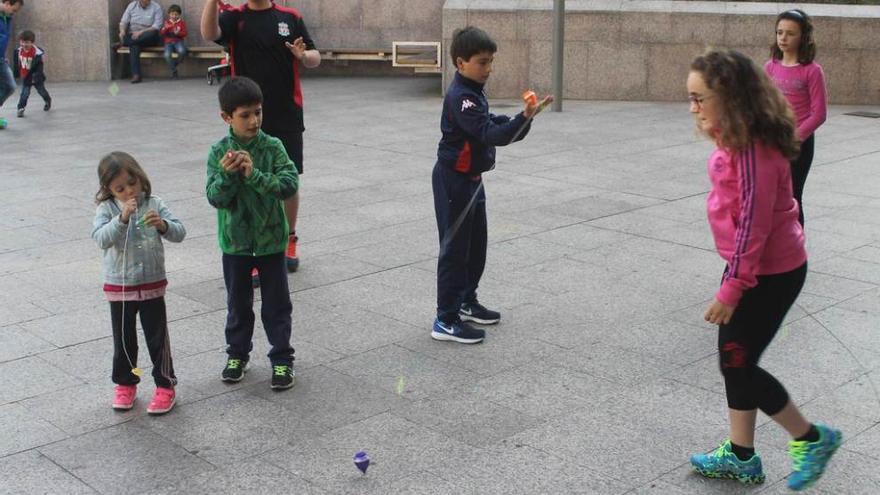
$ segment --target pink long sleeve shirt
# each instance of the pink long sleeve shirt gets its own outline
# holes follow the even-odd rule
[[[771,59],[766,62],[764,67],[765,71],[784,95],[793,109],[797,119],[797,136],[802,140],[807,140],[826,119],[827,110],[825,76],[822,67],[814,62],[804,65],[800,64],[789,67],[783,65],[779,59]]]
[[[728,264],[721,286],[716,295],[719,301],[730,306],[737,305],[744,291],[757,285],[757,276],[784,273],[799,267],[807,260],[804,233],[798,222],[798,205],[793,196],[789,162],[777,149],[766,146],[762,143],[754,143],[740,152],[734,153],[719,148],[714,151],[708,162],[708,171],[712,187],[707,199],[707,215],[718,253]]]

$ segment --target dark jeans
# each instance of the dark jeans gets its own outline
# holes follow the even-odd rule
[[[147,33],[142,35],[136,40],[131,38],[131,33],[126,33],[121,43],[130,48],[130,65],[132,76],[141,76],[140,63],[140,54],[143,47],[157,46],[161,45],[161,40],[158,31],[152,30]]]
[[[52,100],[43,82],[31,85],[26,84],[21,87],[19,103],[17,108],[22,109],[26,108],[32,85],[47,104]]]
[[[446,323],[456,322],[461,303],[477,301],[476,292],[485,267],[487,246],[487,232],[486,199],[481,180],[475,180],[470,176],[456,172],[436,163],[432,176],[434,203],[440,243],[437,274],[437,318]]]
[[[164,57],[169,67],[172,71],[176,71],[178,64],[184,61],[188,51],[183,41],[178,41],[171,43],[166,43],[164,47]],[[172,55],[175,51],[178,55],[178,59],[174,59]]]
[[[761,355],[773,339],[790,308],[797,298],[806,278],[807,263],[787,273],[758,276],[758,285],[744,293],[729,323],[719,327],[718,345],[720,366],[725,384],[728,407],[737,410],[749,410],[760,409],[770,417],[780,412],[789,401],[788,393],[779,381],[758,365]]]
[[[801,144],[801,149],[799,157],[791,162],[791,172],[793,187],[793,194],[798,203],[799,209],[799,222],[803,227],[804,223],[804,209],[802,200],[805,183],[814,157],[814,136],[811,136]]]
[[[170,347],[170,340],[167,328],[166,309],[164,297],[143,301],[110,302],[114,349],[112,379],[113,383],[127,385],[140,383],[140,378],[131,371],[133,367],[137,367],[138,347],[136,328],[136,317],[139,313],[149,353],[153,364],[152,375],[157,386],[168,388],[173,388],[177,381],[173,368]]]
[[[223,254],[223,269],[227,295],[227,304],[228,312],[225,332],[227,345],[227,353],[230,358],[248,360],[252,345],[255,316],[253,311],[254,293],[251,276],[251,272],[255,267],[259,274],[262,299],[261,317],[266,335],[271,347],[268,357],[273,365],[291,365],[294,359],[294,350],[290,343],[291,335],[291,319],[292,307],[289,292],[285,255],[281,253],[263,256],[244,256]]]

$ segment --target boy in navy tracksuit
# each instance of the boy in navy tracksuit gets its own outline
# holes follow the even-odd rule
[[[438,147],[438,159],[432,174],[434,201],[440,244],[437,277],[437,316],[430,335],[435,339],[470,344],[482,342],[486,331],[470,326],[467,321],[483,324],[494,324],[500,322],[500,313],[486,308],[477,301],[476,291],[485,266],[487,243],[487,228],[485,196],[480,174],[494,168],[496,146],[502,146],[523,138],[530,128],[530,120],[538,110],[539,104],[534,100],[527,102],[524,111],[512,118],[490,114],[483,88],[491,72],[496,45],[487,33],[477,28],[467,27],[454,33],[450,51],[457,71],[445,97],[441,119],[442,138]],[[549,96],[541,105],[550,101]]]

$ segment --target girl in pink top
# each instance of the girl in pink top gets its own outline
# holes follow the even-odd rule
[[[744,483],[761,483],[765,480],[761,460],[754,450],[754,433],[758,408],[784,428],[792,436],[789,451],[794,467],[787,484],[797,491],[814,483],[823,473],[826,463],[842,441],[841,431],[806,421],[778,379],[757,365],[761,355],[772,340],[804,284],[807,268],[803,231],[798,222],[798,205],[793,197],[789,160],[799,153],[793,114],[773,82],[745,56],[735,51],[711,51],[693,60],[687,82],[691,113],[695,114],[698,130],[716,143],[717,148],[709,158],[708,171],[712,187],[707,199],[708,218],[719,254],[727,263],[720,287],[703,318],[719,327],[718,350],[729,410],[730,436],[715,451],[690,457],[694,470],[707,477],[736,479]]]
[[[814,155],[814,132],[825,121],[827,110],[825,77],[821,66],[815,62],[816,46],[813,40],[813,25],[808,15],[803,10],[795,9],[780,13],[776,22],[776,41],[771,46],[771,58],[766,62],[764,69],[784,95],[794,110],[797,121],[797,138],[802,141],[800,154],[791,162],[794,195],[800,207],[799,222],[803,227],[804,221],[802,198],[805,183]]]

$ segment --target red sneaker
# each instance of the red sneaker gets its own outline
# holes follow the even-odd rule
[[[118,410],[129,410],[133,407],[136,397],[137,385],[116,385],[114,399],[112,403],[112,408]]]
[[[147,409],[147,414],[156,415],[164,414],[174,408],[176,395],[174,389],[161,387],[157,387],[153,398]]]

